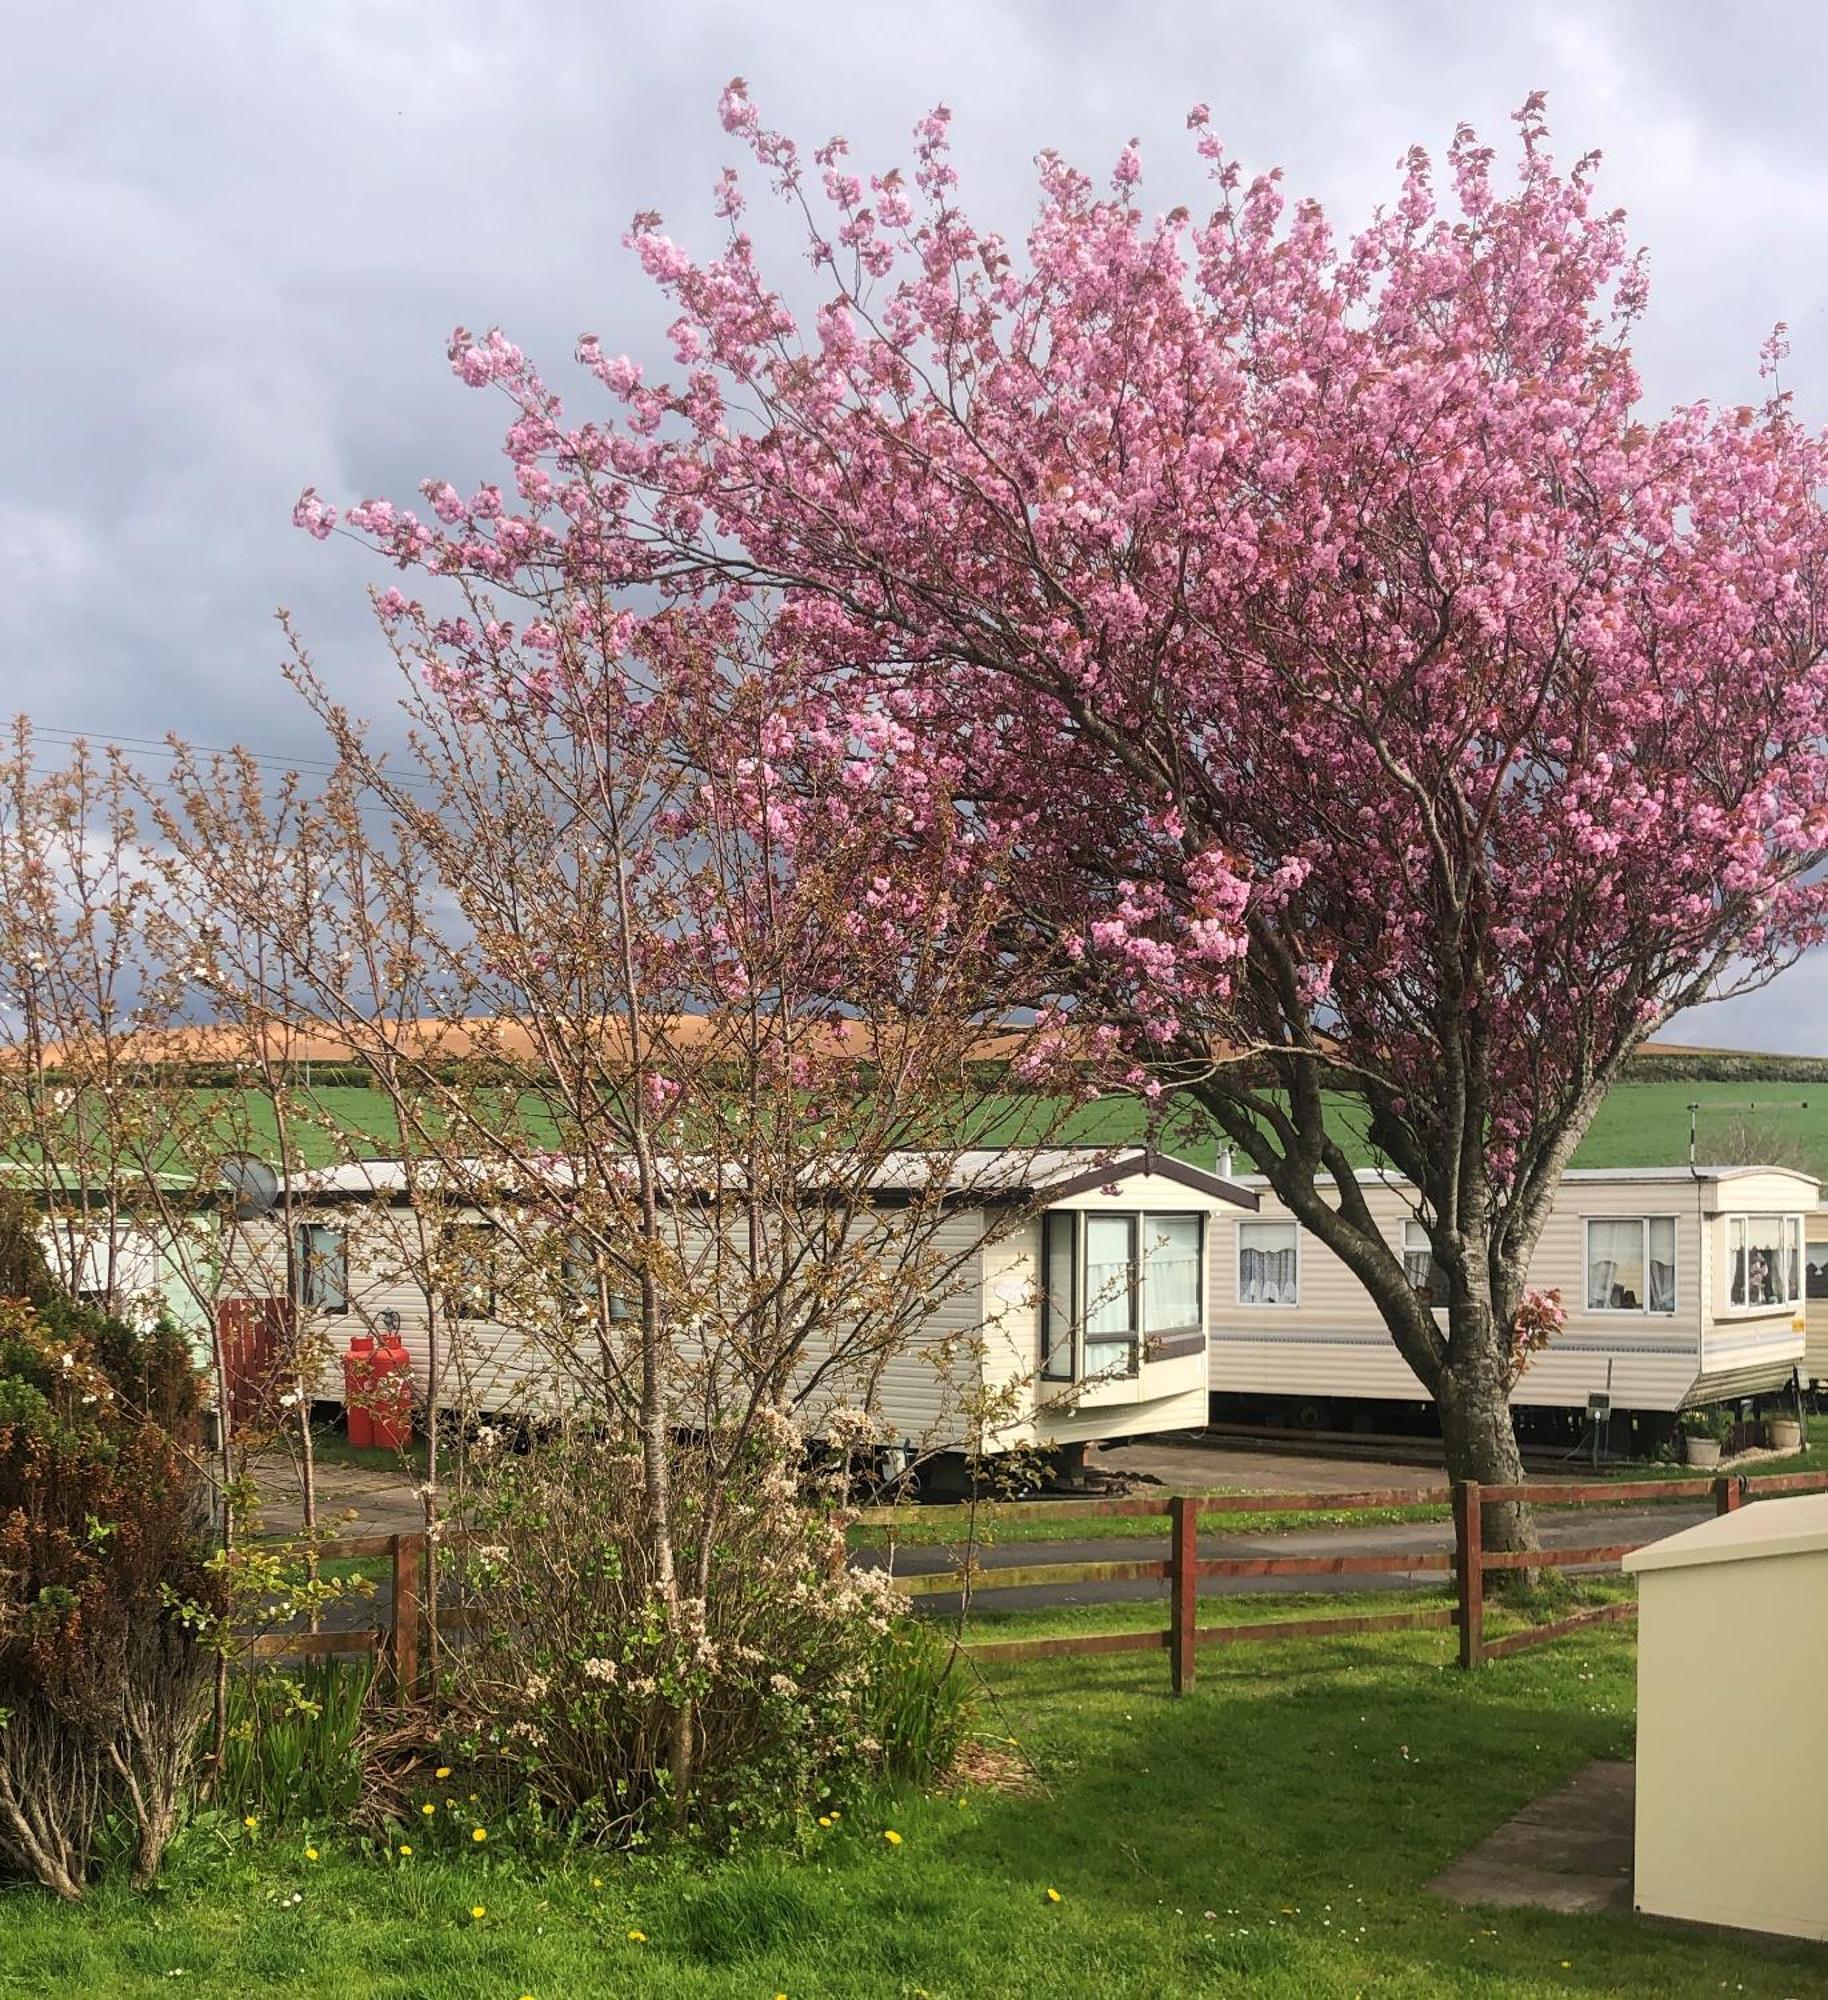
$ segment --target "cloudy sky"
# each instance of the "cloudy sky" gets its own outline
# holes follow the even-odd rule
[[[1278,164],[1347,227],[1388,195],[1408,144],[1442,147],[1461,118],[1508,144],[1506,117],[1532,88],[1547,89],[1560,151],[1603,150],[1606,188],[1651,250],[1655,295],[1639,353],[1651,402],[1755,397],[1757,346],[1778,318],[1794,329],[1786,380],[1811,419],[1828,422],[1828,149],[1816,86],[1828,48],[1828,12],[1810,0],[1518,0],[1500,9],[1442,0],[1206,0],[1206,4],[870,4],[623,5],[619,1],[177,0],[37,8],[12,0],[0,98],[0,711],[116,740],[185,734],[295,756],[315,747],[278,678],[274,607],[291,607],[338,693],[373,712],[388,686],[364,619],[371,558],[291,529],[291,504],[307,482],[332,499],[411,494],[421,476],[493,477],[495,410],[449,376],[443,344],[453,324],[502,325],[558,378],[581,330],[627,352],[660,354],[658,307],[619,241],[633,211],[657,207],[686,242],[714,242],[708,189],[731,150],[714,117],[720,85],[741,73],[765,118],[810,142],[844,132],[863,171],[905,159],[908,127],[933,102],[950,103],[967,204],[1015,236],[1032,210],[1032,156],[1050,145],[1101,173],[1132,134],[1142,139],[1151,207],[1199,195],[1183,114],[1204,99],[1228,148],[1250,167]],[[1679,1023],[1688,1039],[1828,1052],[1828,955],[1816,955],[1766,992]]]

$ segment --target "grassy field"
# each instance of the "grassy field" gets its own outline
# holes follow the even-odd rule
[[[1698,1150],[1702,1161],[1747,1157],[1746,1147],[1828,1177],[1828,1083],[1771,1081],[1627,1081],[1613,1090],[1573,1163],[1580,1167],[1683,1164],[1688,1156],[1688,1104],[1698,1103]],[[382,1095],[359,1086],[332,1082],[312,1087],[310,1094],[317,1117],[350,1136],[359,1152],[384,1153],[398,1148],[397,1130]],[[1137,1101],[1113,1096],[1073,1110],[1056,1136],[1084,1143],[1116,1144],[1142,1135],[1144,1110]],[[205,1099],[222,1099],[223,1130],[271,1153],[278,1151],[268,1106],[253,1096],[232,1107],[226,1092],[205,1090]],[[975,1106],[972,1115],[986,1142],[1003,1130],[1012,1140],[1035,1129],[1032,1100],[990,1098]],[[1214,1133],[1196,1113],[1178,1118],[1162,1142],[1168,1149],[1210,1165],[1218,1149]],[[338,1156],[339,1148],[312,1120],[294,1121],[292,1138],[306,1164],[323,1164]],[[1332,1124],[1349,1152],[1362,1164],[1372,1157],[1357,1134],[1361,1116],[1342,1102]],[[530,1099],[524,1109],[530,1130],[549,1142],[551,1123]]]
[[[166,1882],[145,1899],[107,1885],[75,1913],[23,1892],[0,1898],[0,1993],[69,1995],[335,1996],[335,2000],[591,2000],[1025,2000],[1025,1996],[1250,1995],[1266,2000],[1435,2000],[1435,1996],[1797,1996],[1828,1991],[1828,1952],[1645,1927],[1629,1920],[1459,1911],[1426,1895],[1425,1882],[1481,1836],[1594,1757],[1626,1754],[1630,1743],[1633,1657],[1628,1633],[1608,1629],[1464,1677],[1450,1670],[1451,1633],[1204,1653],[1197,1693],[1173,1702],[1159,1654],[1053,1661],[997,1671],[986,1692],[986,1736],[1023,1764],[1017,1788],[957,1788],[937,1797],[851,1800],[828,1830],[808,1825],[800,1852],[758,1852],[712,1865],[516,1854],[507,1828],[385,1861],[339,1828],[244,1831],[235,1817],[187,1831]]]

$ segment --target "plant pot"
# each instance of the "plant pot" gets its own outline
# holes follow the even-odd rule
[[[1683,1438],[1683,1455],[1685,1463],[1698,1469],[1718,1467],[1721,1456],[1721,1445],[1717,1439],[1688,1435]]]
[[[1784,1451],[1798,1451],[1802,1445],[1802,1427],[1799,1421],[1793,1418],[1772,1418],[1767,1420],[1767,1434],[1769,1446]]]

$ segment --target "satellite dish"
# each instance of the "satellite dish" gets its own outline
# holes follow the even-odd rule
[[[280,1185],[278,1175],[271,1167],[254,1155],[246,1153],[231,1153],[224,1157],[221,1168],[223,1179],[232,1198],[232,1216],[237,1221],[248,1221],[267,1214],[278,1199]]]

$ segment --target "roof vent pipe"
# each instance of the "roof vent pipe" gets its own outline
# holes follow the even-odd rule
[[[1228,1145],[1219,1150],[1216,1170],[1219,1177],[1225,1179],[1234,1178],[1234,1164],[1232,1148]]]

